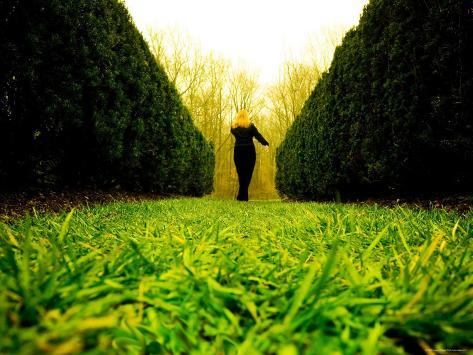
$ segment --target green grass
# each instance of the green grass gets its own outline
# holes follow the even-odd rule
[[[244,203],[206,199],[173,199],[153,202],[112,204],[55,215],[38,215],[0,225],[0,353],[80,353],[273,354],[393,354],[448,349],[471,349],[473,342],[473,262],[472,255],[473,213],[461,215],[441,210],[424,211],[408,208],[266,201]]]

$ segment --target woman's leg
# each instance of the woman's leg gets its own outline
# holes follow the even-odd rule
[[[246,158],[245,174],[246,174],[245,178],[244,199],[246,201],[248,201],[248,190],[252,177],[255,165],[256,157],[255,147],[253,145],[248,148]]]
[[[239,147],[238,153],[240,167],[239,178],[240,185],[237,199],[239,200],[248,201],[248,190],[251,180],[255,164],[256,156],[255,148],[252,144],[251,146]]]
[[[241,147],[235,147],[234,150],[234,161],[237,172],[239,183],[239,189],[237,197],[237,200],[242,200],[242,195],[241,197],[242,189],[242,185],[244,185],[244,151],[243,153]]]

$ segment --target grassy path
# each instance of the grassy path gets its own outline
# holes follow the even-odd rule
[[[423,211],[414,209],[271,201],[243,203],[205,199],[164,200],[144,203],[115,203],[59,215],[40,215],[0,226],[0,353],[47,353],[66,354],[76,351],[93,354],[109,353],[256,354],[393,354],[448,349],[471,349],[473,342],[473,213],[462,215],[441,210]]]

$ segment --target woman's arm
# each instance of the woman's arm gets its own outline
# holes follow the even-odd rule
[[[256,139],[263,145],[265,146],[269,146],[269,142],[261,135],[254,124],[253,125],[253,134]]]

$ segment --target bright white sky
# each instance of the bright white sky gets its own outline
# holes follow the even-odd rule
[[[205,51],[212,50],[237,62],[241,62],[260,73],[261,82],[269,83],[277,80],[280,64],[291,55],[302,52],[310,39],[320,37],[321,30],[335,26],[351,27],[357,23],[363,7],[369,0],[124,0],[138,28],[144,33],[149,26],[159,29],[174,27],[188,33],[200,43]]]

